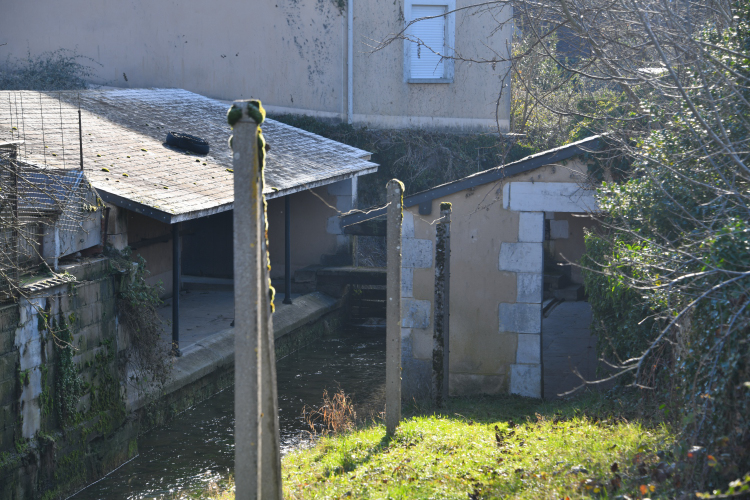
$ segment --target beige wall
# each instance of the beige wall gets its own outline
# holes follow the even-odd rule
[[[509,69],[501,63],[494,68],[490,65],[455,62],[453,83],[405,83],[404,78],[404,42],[399,40],[376,52],[372,51],[374,41],[383,40],[404,28],[404,0],[354,0],[354,39],[355,49],[353,90],[354,94],[354,122],[374,127],[419,127],[473,131],[496,129],[496,106],[500,97],[498,113],[500,129],[506,133],[509,129],[509,113],[510,97],[509,86],[500,99],[501,86],[510,82],[502,79]],[[493,34],[499,22],[508,21],[512,9],[508,8],[495,17],[468,9],[455,13],[455,52],[466,57],[493,59],[495,51],[500,54],[507,54],[507,41],[512,29],[509,24]],[[476,4],[474,0],[456,0],[456,9]]]
[[[451,233],[450,325],[450,392],[454,395],[485,393],[492,394],[514,392],[533,396],[529,383],[522,377],[534,372],[535,353],[529,351],[540,341],[527,331],[504,331],[500,321],[502,304],[512,305],[519,303],[519,278],[531,276],[528,271],[515,272],[502,270],[501,250],[504,244],[525,244],[519,230],[522,213],[503,207],[503,186],[509,182],[580,183],[585,180],[586,164],[576,159],[563,164],[546,166],[494,183],[490,183],[432,200],[432,215],[419,215],[417,206],[407,208],[404,213],[403,315],[402,330],[403,354],[403,389],[407,397],[429,394],[429,375],[431,368],[433,325],[435,221],[439,216],[439,207],[442,202],[452,202]],[[583,252],[583,228],[591,225],[590,218],[573,217],[567,213],[555,213],[554,219],[569,221],[570,233],[569,239],[556,241],[557,249],[573,260],[578,260]],[[536,308],[541,323],[541,290],[538,301],[522,305],[527,312]],[[530,273],[541,273],[541,237],[526,245],[539,245],[539,270]],[[542,231],[544,213],[531,212]],[[429,253],[427,258],[414,258],[416,248]]]
[[[150,274],[146,281],[150,286],[160,282],[164,290],[164,296],[172,296],[172,242],[170,238],[167,242],[154,243],[134,251],[132,260],[136,261],[138,256],[142,256],[146,262],[146,269]],[[132,245],[142,240],[161,237],[171,237],[172,226],[141,214],[127,210],[127,244]]]
[[[291,273],[306,266],[320,264],[322,254],[333,255],[337,249],[337,235],[327,232],[328,219],[337,213],[312,193],[307,191],[291,194],[290,204],[291,208]],[[285,229],[284,213],[285,203],[283,198],[277,198],[268,201],[268,212],[269,229],[268,234],[271,265],[271,278],[276,279],[284,277],[285,241]],[[336,206],[336,197],[328,194],[326,187],[313,190],[332,206]]]
[[[299,112],[337,119],[347,119],[347,37],[346,14],[339,11],[335,0],[275,0],[271,2],[204,2],[196,0],[179,0],[171,2],[148,2],[141,0],[72,0],[65,2],[42,0],[31,2],[12,2],[4,5],[0,23],[0,62],[11,56],[20,58],[62,48],[73,49],[95,60],[93,83],[122,87],[178,87],[219,99],[260,98],[271,112]],[[402,40],[372,54],[372,44],[403,28],[404,0],[349,0],[354,17],[353,86],[354,122],[379,127],[428,127],[461,130],[486,130],[494,126],[496,106],[506,68],[456,62],[454,84],[404,84]],[[496,23],[491,15],[456,14],[456,50],[467,55],[491,56],[491,51],[484,44],[503,53],[510,26],[488,37]],[[499,106],[500,129],[508,131],[509,95],[507,91]],[[457,8],[472,3],[468,0],[457,0]]]
[[[345,19],[332,1],[275,0],[271,2],[253,1],[218,1],[178,0],[170,2],[135,0],[75,0],[65,1],[42,0],[26,2],[10,2],[3,5],[3,13],[0,17],[0,45],[0,60],[4,60],[8,54],[17,57],[63,48],[74,49],[102,64],[95,67],[95,83],[124,87],[179,87],[211,97],[230,100],[241,98],[257,97],[269,104],[340,113],[343,109],[342,92],[345,60],[343,32]]]

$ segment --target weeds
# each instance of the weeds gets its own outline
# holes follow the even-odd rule
[[[134,267],[128,258],[129,252],[124,256],[112,255],[114,266],[123,265],[132,273],[126,279],[130,281],[122,288],[118,301],[119,315],[123,325],[129,335],[130,347],[128,355],[135,372],[132,384],[141,389],[150,388],[154,383],[159,388],[167,381],[172,367],[169,346],[162,336],[164,330],[156,308],[162,303],[160,299],[161,285],[149,286],[145,280],[148,273],[145,268],[145,261],[141,256]]]
[[[629,420],[628,404],[623,408],[619,401],[593,396],[570,402],[547,403],[523,398],[502,396],[451,398],[440,412],[420,404],[405,406],[405,412],[414,416],[404,418],[395,435],[388,438],[382,425],[377,423],[349,432],[321,437],[312,448],[292,452],[283,459],[284,498],[438,498],[614,498],[621,494],[625,498],[673,498],[680,493],[676,486],[682,467],[671,452],[673,436],[667,427],[656,422]]]
[[[303,409],[303,418],[310,430],[309,431],[311,436],[317,436],[336,435],[351,431],[355,428],[357,417],[351,398],[344,393],[343,389],[339,388],[337,392],[331,397],[326,389],[324,392],[322,405],[316,409],[305,406]]]

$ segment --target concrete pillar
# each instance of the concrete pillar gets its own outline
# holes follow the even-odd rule
[[[386,231],[387,253],[387,299],[386,322],[386,426],[388,434],[394,434],[401,417],[401,320],[402,242],[403,196],[404,186],[400,181],[393,179],[387,183],[387,227]]]
[[[262,194],[263,184],[262,138],[258,127],[265,117],[259,102],[236,101],[228,115],[235,134],[231,141],[233,149],[234,192],[235,354],[235,468],[236,498],[246,500],[263,498],[281,499],[281,483],[278,438],[274,450],[274,436],[278,436],[278,415],[276,406],[275,367],[269,365],[273,360],[273,342],[269,337],[271,330],[269,283],[265,237],[265,208]]]
[[[437,407],[441,407],[444,401],[449,397],[449,316],[450,264],[450,220],[452,208],[450,203],[441,203],[440,211],[441,217],[436,226],[435,269],[434,316],[432,383],[432,391],[433,399]]]

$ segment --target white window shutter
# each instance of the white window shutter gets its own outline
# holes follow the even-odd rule
[[[413,41],[409,44],[410,74],[410,79],[428,79],[445,78],[445,61],[436,53],[445,54],[446,16],[445,18],[446,7],[433,5],[413,5],[411,11],[411,19],[418,19],[427,17],[438,16],[431,19],[425,19],[412,24],[409,29],[409,38]]]

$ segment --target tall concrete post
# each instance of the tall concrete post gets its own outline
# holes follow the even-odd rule
[[[268,224],[266,214],[266,203],[262,193],[263,181],[258,192],[263,205],[262,220],[261,256],[262,280],[263,287],[262,302],[260,349],[261,348],[259,433],[261,458],[260,477],[260,499],[282,500],[282,485],[280,455],[280,435],[278,413],[278,405],[275,348],[272,320],[274,290],[272,286],[269,272],[270,268],[270,260],[268,252],[268,243],[265,236],[268,230]],[[265,145],[261,134],[259,144]]]
[[[450,220],[452,208],[450,203],[441,203],[440,208],[441,217],[436,227],[434,307],[434,317],[432,383],[432,395],[436,406],[441,407],[444,401],[448,398],[449,392],[449,299],[450,279]]]
[[[398,179],[391,179],[387,185],[387,227],[386,231],[387,259],[386,356],[386,425],[387,433],[391,435],[395,432],[401,417],[401,291],[402,269],[402,240],[403,196],[404,186]]]
[[[234,265],[235,287],[235,472],[236,498],[242,500],[281,499],[281,491],[278,440],[275,450],[273,440],[266,438],[275,424],[278,436],[277,408],[268,408],[269,399],[275,404],[275,370],[268,367],[268,360],[273,361],[273,355],[267,352],[274,344],[268,341],[271,328],[268,275],[265,236],[265,205],[263,197],[263,142],[259,127],[265,116],[259,101],[236,101],[228,113],[228,122],[235,129],[230,143],[233,150],[234,191]]]

